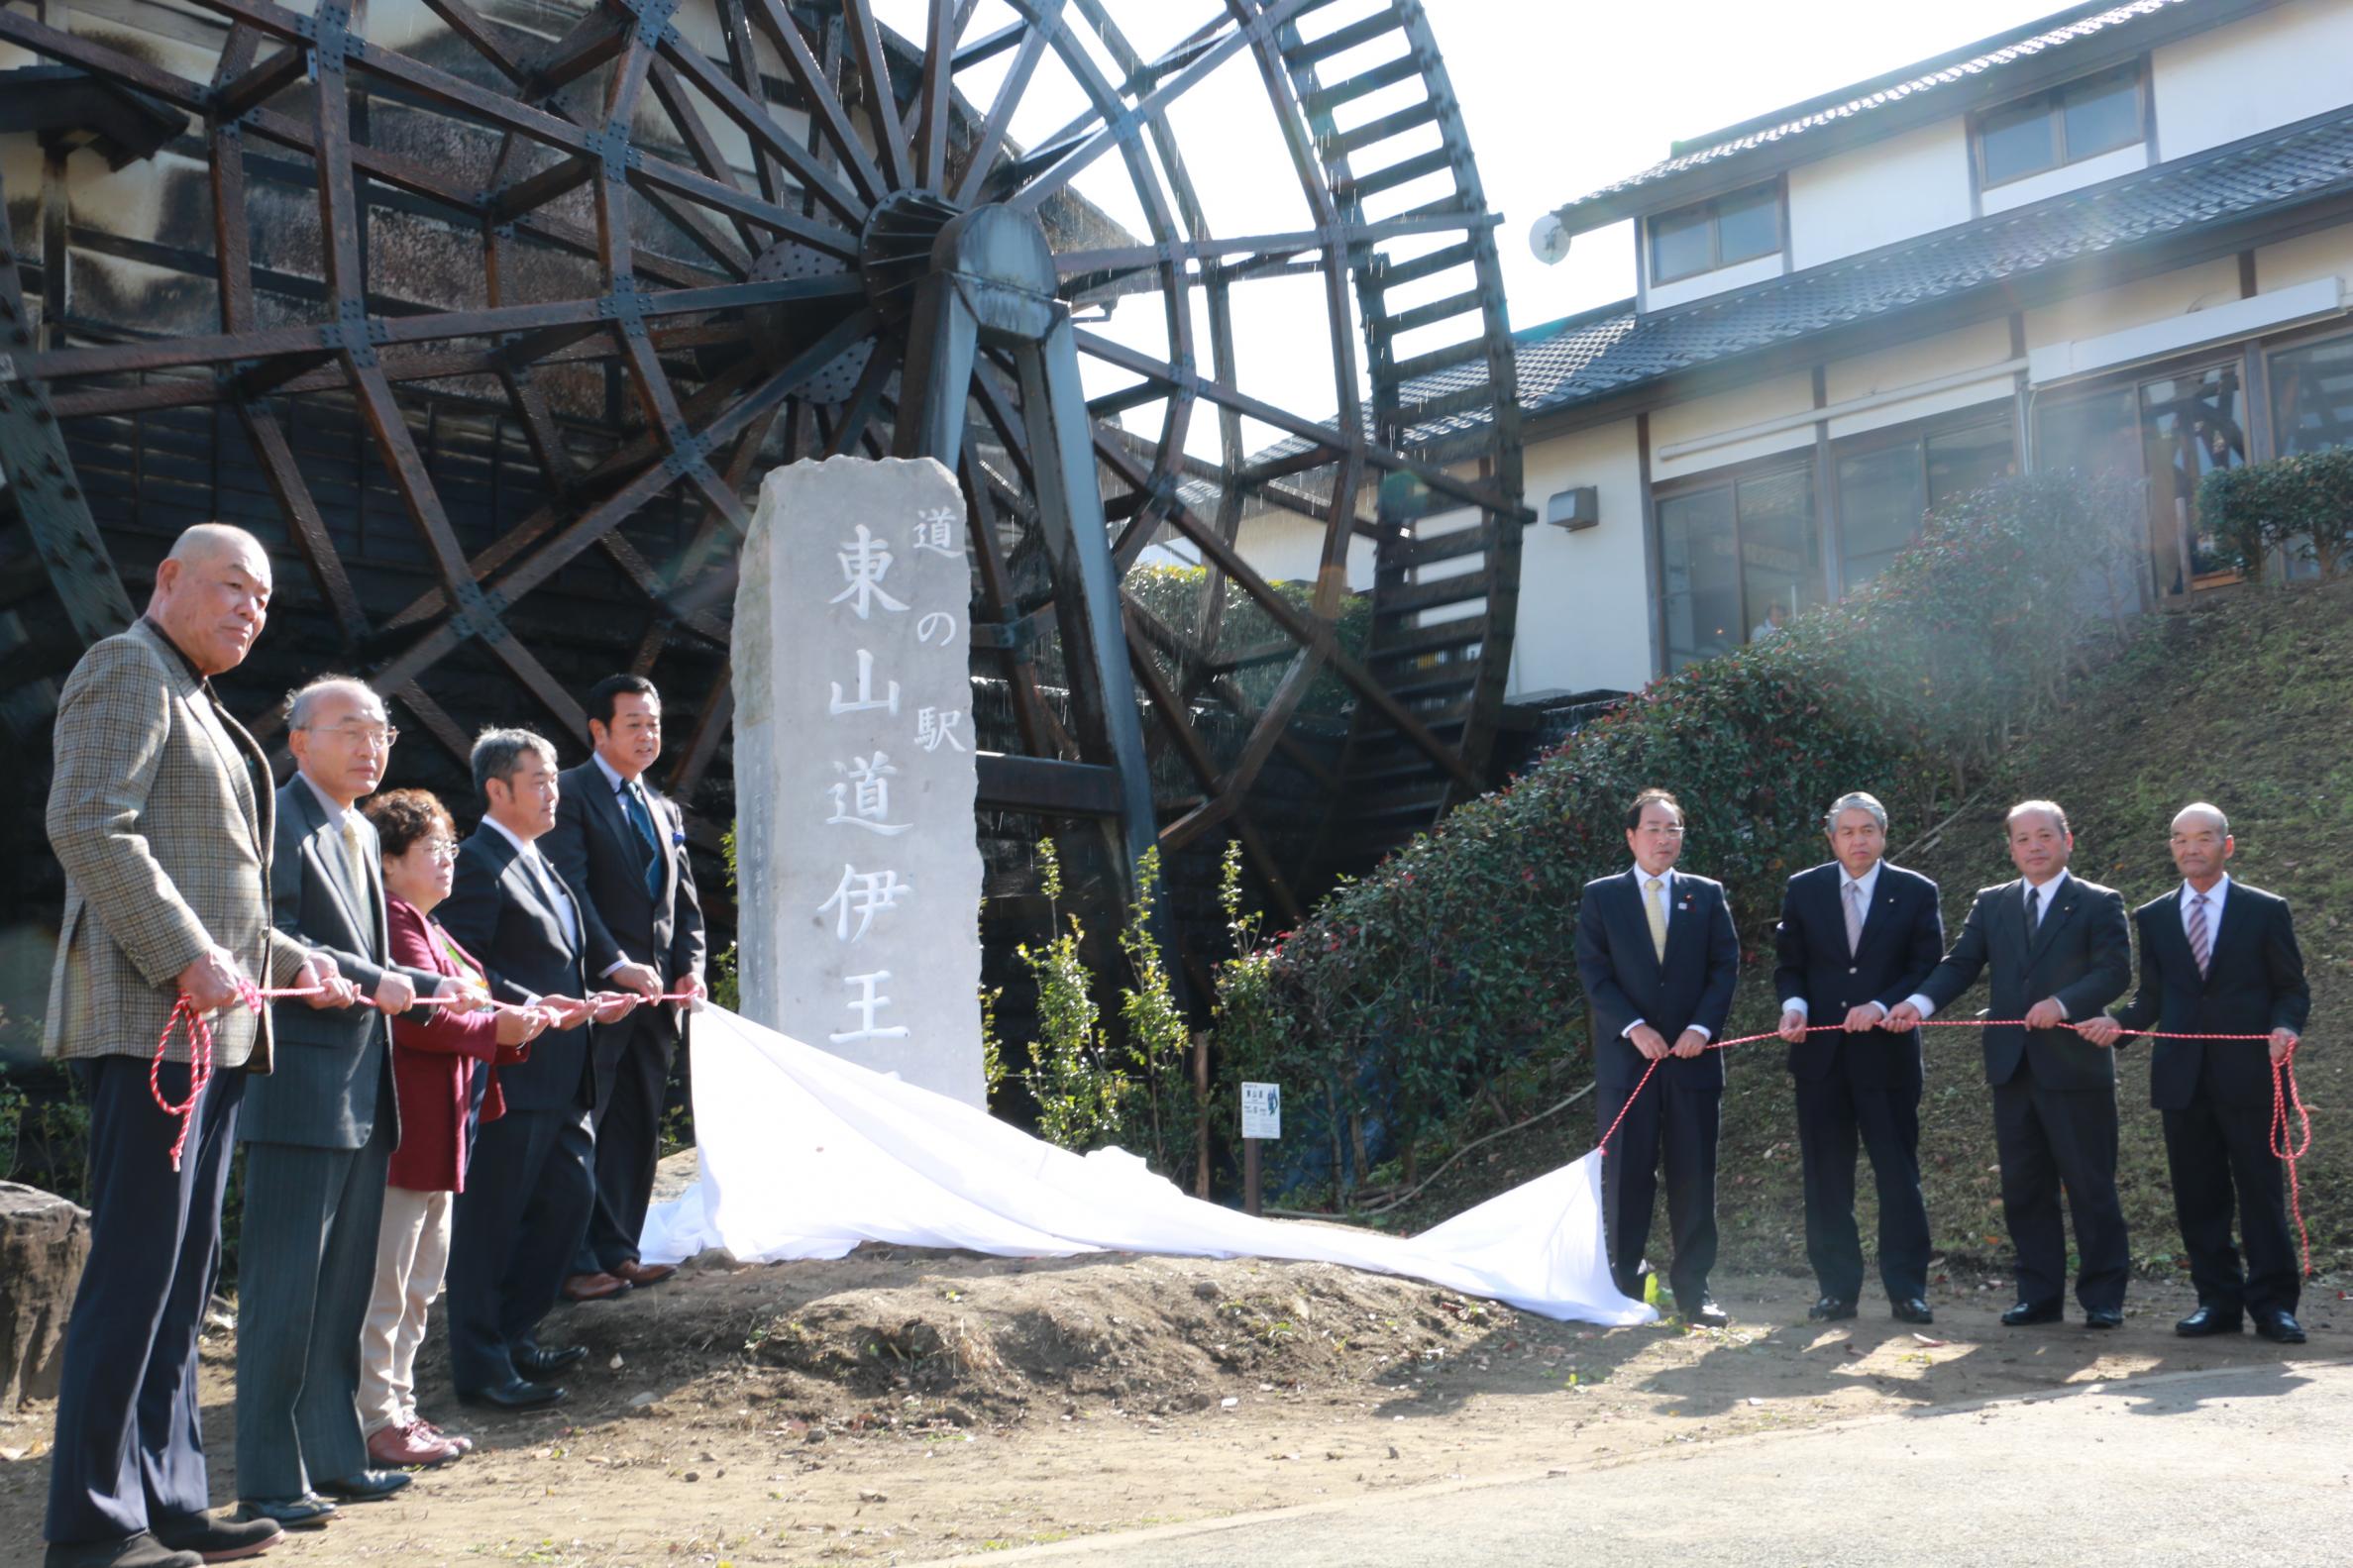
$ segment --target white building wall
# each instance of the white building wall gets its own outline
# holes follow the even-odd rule
[[[2353,224],[2324,230],[2257,250],[2256,271],[2259,290],[2268,291],[2333,275],[2346,279],[2349,288],[2353,288]]]
[[[1789,171],[1789,217],[1795,269],[1805,268],[1970,220],[1969,145],[1959,116],[1795,167]]]
[[[1524,457],[1527,502],[1542,516],[1548,496],[1577,485],[1597,487],[1599,525],[1573,532],[1539,522],[1524,530],[1519,608],[1508,688],[1510,697],[1551,689],[1640,689],[1652,677],[1652,609],[1648,587],[1647,543],[1635,423],[1628,420],[1531,443]]]
[[[1245,562],[1269,581],[1293,580],[1314,583],[1322,557],[1325,534],[1324,523],[1289,511],[1270,510],[1242,519],[1235,546]],[[1202,566],[1200,553],[1190,542],[1179,537],[1165,544],[1157,544],[1138,554],[1139,565]],[[1348,558],[1348,587],[1356,592],[1370,587],[1374,574],[1374,548],[1372,542],[1359,536],[1351,539]]]
[[[1783,271],[1783,257],[1776,253],[1663,284],[1649,283],[1646,277],[1637,309],[1649,312],[1719,294],[1780,276]]]
[[[2239,299],[2241,293],[2236,258],[2225,258],[2152,276],[2116,287],[2078,295],[2056,304],[2025,313],[2027,347],[2031,350],[2045,345],[2096,337]]]
[[[1998,368],[2010,359],[2007,321],[1993,320],[1861,357],[1832,362],[1826,368],[1827,401],[1832,406],[1982,368],[1988,375],[1934,392],[1903,398],[1830,420],[1832,440],[1966,408],[2012,395],[2011,372]]]
[[[1987,189],[1980,194],[1980,211],[1988,216],[2028,205],[2046,198],[2087,187],[2145,169],[2150,165],[2146,144],[2137,143]]]
[[[1658,409],[1651,417],[1654,481],[1673,479],[1811,444],[1811,426],[1806,425],[1671,457],[1666,454],[1681,445],[1778,417],[1810,410],[1813,405],[1811,372],[1798,372]]]
[[[2172,160],[2353,102],[2353,0],[2291,0],[2284,4],[2156,50],[2152,58],[2158,147],[2161,159]]]

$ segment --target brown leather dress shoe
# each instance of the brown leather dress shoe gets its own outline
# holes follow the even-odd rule
[[[609,1272],[634,1288],[650,1287],[668,1279],[677,1273],[676,1265],[647,1265],[635,1260],[629,1260],[614,1266]]]
[[[631,1289],[630,1282],[609,1273],[599,1272],[569,1276],[562,1287],[563,1298],[574,1303],[585,1303],[608,1299]]]

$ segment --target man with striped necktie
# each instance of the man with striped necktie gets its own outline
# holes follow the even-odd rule
[[[2139,987],[2129,1005],[2085,1024],[2085,1036],[2099,1044],[2128,1044],[2134,1032],[2156,1026],[2167,1034],[2269,1034],[2269,1042],[2160,1039],[2151,1061],[2151,1104],[2161,1112],[2177,1210],[2199,1306],[2176,1327],[2185,1338],[2237,1333],[2250,1315],[2259,1334],[2278,1343],[2304,1343],[2306,1335],[2296,1319],[2301,1285],[2279,1161],[2271,1148],[2272,1066],[2293,1052],[2308,1015],[2309,993],[2287,900],[2232,879],[2224,868],[2236,847],[2223,811],[2203,801],[2187,806],[2172,820],[2170,852],[2185,882],[2135,911],[2141,957]],[[2245,1247],[2244,1268],[2231,1234],[2234,1199]]]

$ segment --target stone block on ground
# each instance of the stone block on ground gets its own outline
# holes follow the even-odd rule
[[[89,1247],[89,1212],[64,1199],[22,1184],[0,1182],[0,1410],[14,1410],[28,1400],[54,1398],[58,1392],[64,1329]]]

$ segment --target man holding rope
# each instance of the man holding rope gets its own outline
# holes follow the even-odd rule
[[[271,925],[272,794],[267,761],[249,733],[220,705],[209,680],[242,663],[265,624],[273,577],[261,542],[241,529],[205,523],[184,531],[160,567],[146,618],[88,650],[59,697],[47,832],[66,876],[66,900],[48,1011],[44,1055],[68,1059],[89,1111],[90,1249],[66,1331],[47,1519],[46,1568],[184,1568],[267,1549],[280,1532],[273,1520],[228,1521],[211,1516],[198,1400],[197,1341],[217,1266],[221,1207],[247,1074],[271,1070],[271,1019],[255,1000],[256,981],[304,993],[311,1007],[342,1008],[356,998],[330,957],[309,952]]]
[[[2276,894],[2234,881],[2224,868],[2236,847],[2223,812],[2202,800],[2182,809],[2171,824],[2170,850],[2184,884],[2133,912],[2142,956],[2138,991],[2127,1007],[2084,1022],[2082,1034],[2099,1046],[2128,1044],[2135,1032],[2162,1026],[2151,1061],[2151,1102],[2161,1112],[2177,1211],[2199,1306],[2176,1327],[2185,1338],[2238,1333],[2249,1315],[2262,1338],[2297,1345],[2307,1339],[2295,1314],[2300,1299],[2300,1272],[2290,1230],[2281,1160],[2273,1145],[2274,1064],[2290,1060],[2308,1015],[2309,993],[2289,904]],[[2200,1034],[2264,1034],[2269,1045],[2185,1038]],[[2245,1247],[2245,1268],[2231,1235],[2234,1194]]]
[[[336,1503],[381,1499],[410,1484],[405,1472],[374,1468],[358,1411],[361,1335],[368,1311],[389,1160],[399,1137],[387,1015],[408,1011],[418,997],[462,992],[456,980],[391,962],[377,835],[356,805],[379,785],[396,737],[379,694],[359,680],[330,676],[311,680],[289,696],[285,720],[297,771],[277,792],[274,904],[278,928],[308,947],[327,950],[368,1000],[350,1009],[280,1016],[277,1070],[250,1091],[240,1134],[247,1145],[236,1386],[238,1486],[244,1514],[296,1529],[322,1526]]]
[[[1854,1209],[1858,1144],[1870,1153],[1877,1196],[1877,1263],[1894,1318],[1918,1325],[1934,1320],[1926,1296],[1931,1240],[1916,1156],[1924,1076],[1919,1032],[1888,1036],[1878,1023],[1934,970],[1945,949],[1938,889],[1932,880],[1884,861],[1887,813],[1875,796],[1857,790],[1835,800],[1823,820],[1835,859],[1789,879],[1776,931],[1776,991],[1783,999],[1780,1035],[1788,1044],[1802,1161],[1807,1250],[1821,1293],[1808,1317],[1831,1322],[1856,1316],[1865,1264]]]
[[[2113,1057],[2069,1024],[2094,1017],[2131,983],[2130,937],[2122,898],[2115,890],[2074,878],[2067,869],[2074,842],[2061,806],[2044,799],[2013,805],[2006,822],[2009,852],[2021,878],[1979,891],[1960,938],[1915,994],[1893,1007],[1881,1028],[1907,1032],[1962,995],[1990,965],[1990,1014],[1981,1045],[1992,1096],[2003,1209],[2016,1255],[2017,1302],[2001,1315],[2006,1326],[2057,1322],[2064,1316],[2066,1238],[2060,1191],[2073,1217],[2080,1262],[2076,1291],[2089,1328],[2119,1328],[2129,1268],[2128,1238],[2115,1180],[2118,1132]]]
[[[1594,1029],[1597,1115],[1605,1149],[1622,1123],[1623,1140],[1604,1154],[1603,1212],[1613,1278],[1622,1294],[1641,1299],[1644,1257],[1663,1155],[1673,1252],[1669,1278],[1681,1316],[1701,1326],[1724,1327],[1730,1321],[1708,1288],[1717,1249],[1715,1184],[1725,1061],[1709,1044],[1722,1035],[1737,980],[1740,946],[1721,884],[1674,870],[1685,840],[1683,812],[1671,793],[1656,788],[1641,791],[1626,812],[1627,843],[1636,863],[1629,872],[1588,883],[1583,890],[1575,936],[1575,959]],[[1642,1093],[1653,1075],[1660,1080],[1656,1093]]]

